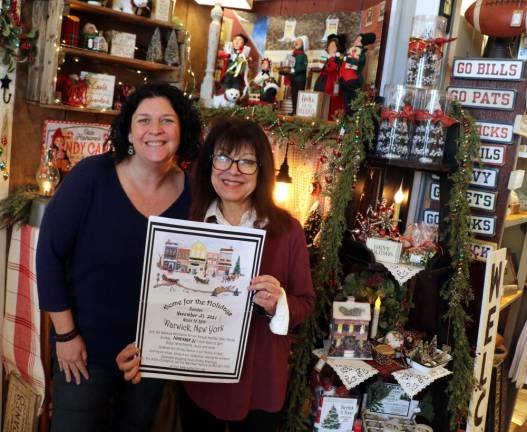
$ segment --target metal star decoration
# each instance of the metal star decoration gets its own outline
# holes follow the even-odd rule
[[[7,74],[0,80],[1,84],[2,96],[4,103],[8,104],[11,100],[12,94],[7,92],[9,92],[9,87],[12,80],[9,78]]]

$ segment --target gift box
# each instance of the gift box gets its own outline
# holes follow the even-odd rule
[[[305,91],[299,91],[298,95],[296,115],[300,117],[313,117],[325,120],[328,119],[330,99],[329,95],[323,92]]]
[[[135,58],[135,52],[136,36],[135,34],[116,31],[112,31],[107,32],[108,39],[110,43],[110,54],[112,55],[129,58]]]

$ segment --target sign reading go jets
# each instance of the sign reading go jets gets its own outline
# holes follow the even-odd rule
[[[523,60],[517,60],[491,59],[473,58],[466,59],[460,58],[455,58],[452,70],[452,77],[457,78],[489,80],[514,81],[520,81],[523,77]]]
[[[513,139],[513,124],[505,124],[492,122],[476,121],[475,124],[479,134],[480,140],[494,143],[503,144],[511,144]]]
[[[482,210],[489,211],[493,211],[496,209],[497,193],[493,192],[483,191],[475,189],[467,189],[467,200],[469,207]]]
[[[506,154],[506,147],[499,145],[491,145],[483,144],[480,146],[479,157],[479,162],[486,164],[493,165],[501,166],[505,164]]]
[[[470,215],[470,224],[472,233],[484,236],[490,237],[494,236],[496,232],[496,228],[497,220],[496,216],[478,216]]]
[[[464,107],[487,109],[513,111],[515,106],[516,90],[502,89],[478,88],[469,88],[450,86],[447,89],[448,93]]]
[[[498,168],[482,167],[473,167],[472,180],[470,181],[470,185],[481,187],[489,189],[496,189],[498,182],[498,176],[499,170]]]

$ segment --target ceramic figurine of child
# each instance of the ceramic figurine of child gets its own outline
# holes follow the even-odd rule
[[[248,61],[248,55],[250,51],[250,47],[246,46],[248,41],[247,37],[242,34],[236,34],[231,43],[226,43],[223,50],[218,53],[218,57],[225,60],[223,70],[222,70],[220,82],[223,89],[235,88],[245,95],[247,91]]]
[[[343,108],[343,99],[339,87],[339,72],[343,57],[341,53],[345,49],[341,40],[335,33],[328,36],[326,49],[328,54],[327,58],[316,82],[315,83],[314,90],[324,92],[330,96],[329,119],[332,119],[335,111]]]
[[[301,90],[305,90],[306,84],[308,59],[306,53],[309,49],[309,40],[307,36],[300,36],[294,40],[294,49],[291,55],[295,58],[294,66],[291,70],[289,75],[291,83],[293,110],[292,114],[293,116],[296,112],[298,93]]]
[[[347,115],[352,115],[350,104],[363,84],[364,79],[362,74],[366,61],[366,46],[374,43],[376,38],[375,33],[361,33],[355,39],[345,56],[339,72],[340,84],[344,100],[345,111]]]
[[[254,87],[260,91],[260,101],[262,102],[275,103],[276,95],[278,91],[278,85],[276,81],[271,74],[271,62],[269,58],[265,58],[261,60],[261,68],[259,73],[253,78]]]

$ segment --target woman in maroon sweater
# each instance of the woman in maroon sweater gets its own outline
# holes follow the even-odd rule
[[[227,118],[221,120],[212,127],[194,167],[192,215],[195,219],[224,224],[262,228],[267,231],[260,271],[261,275],[254,278],[249,289],[255,291],[253,301],[256,306],[252,319],[241,378],[237,384],[185,382],[181,403],[182,431],[224,432],[227,422],[231,431],[270,432],[278,430],[287,387],[289,344],[288,331],[306,319],[313,309],[315,297],[311,279],[307,249],[302,228],[297,220],[275,205],[272,198],[275,175],[273,156],[267,136],[256,123],[243,119]],[[139,358],[133,358],[138,349],[130,345],[118,355],[117,361],[127,380],[138,382],[140,378],[138,370]]]

